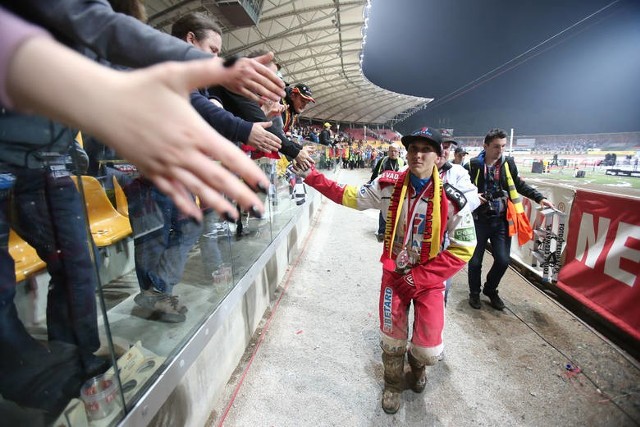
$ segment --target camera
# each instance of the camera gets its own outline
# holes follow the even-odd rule
[[[506,198],[507,200],[508,195],[506,191],[502,189],[491,192],[485,193],[484,198],[488,201],[484,206],[483,204],[484,209],[483,213],[487,216],[493,216],[498,215],[498,211],[497,211],[496,207],[501,201],[506,203]]]

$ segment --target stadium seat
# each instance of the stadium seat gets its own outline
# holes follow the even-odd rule
[[[17,234],[12,230],[10,230],[8,243],[9,247],[9,252],[14,260],[15,266],[16,281],[19,282],[25,280],[30,275],[45,268],[46,267],[46,263],[40,259],[35,249],[31,246]]]
[[[91,232],[93,238],[95,243],[98,247],[105,247],[125,238],[132,233],[131,227],[128,218],[122,215],[114,209],[99,181],[95,178],[90,176],[81,176],[82,184]],[[73,176],[76,185],[80,188],[77,177]]]
[[[112,178],[114,187],[115,195],[116,208],[119,213],[124,216],[128,218],[129,217],[128,208],[128,202],[125,194],[123,189],[117,179],[115,175]]]

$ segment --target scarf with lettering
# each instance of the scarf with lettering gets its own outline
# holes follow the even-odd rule
[[[443,185],[436,167],[434,167],[431,178],[432,182],[426,194],[427,204],[425,224],[420,253],[420,261],[421,265],[436,257],[440,250],[446,228],[446,223],[448,211],[448,205],[443,189]],[[395,184],[386,218],[386,224],[383,253],[380,259],[385,270],[395,271],[395,260],[398,255],[393,253],[393,246],[403,204],[405,199],[410,200],[410,195],[406,194],[410,183],[410,170],[402,171]],[[409,233],[413,224],[405,224],[405,233]],[[413,222],[413,217],[408,220]],[[420,203],[419,199],[414,203]]]

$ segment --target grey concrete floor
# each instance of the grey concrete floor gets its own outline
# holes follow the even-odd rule
[[[379,406],[383,384],[377,308],[381,267],[378,261],[382,246],[374,237],[378,212],[372,211],[360,212],[342,207],[325,200],[298,260],[292,265],[278,297],[226,389],[224,398],[213,406],[209,425],[239,426],[629,426],[640,425],[640,366],[510,269],[499,287],[508,309],[502,312],[494,310],[485,299],[481,310],[473,310],[467,303],[466,268],[455,276],[446,315],[445,360],[428,369],[428,386],[421,395],[405,389],[401,410],[395,415],[386,415]],[[360,184],[368,178],[369,170],[338,172],[339,182]],[[490,266],[491,256],[486,254],[485,267]],[[580,369],[567,370],[567,364]]]

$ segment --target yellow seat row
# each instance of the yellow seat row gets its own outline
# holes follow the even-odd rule
[[[81,176],[82,186],[80,186],[77,177],[73,176],[74,181],[80,190],[81,187],[84,194],[85,201],[91,233],[95,243],[99,247],[104,247],[115,243],[131,235],[132,231],[128,218],[117,211],[112,205],[99,181],[95,178],[91,176]]]
[[[8,245],[10,254],[14,260],[15,266],[16,281],[19,282],[25,280],[30,275],[45,268],[46,267],[46,263],[40,259],[35,249],[31,246],[17,234],[12,230],[10,229]]]
[[[128,218],[126,200],[121,187],[116,182],[116,192],[118,208],[122,210],[127,216],[120,213],[114,209],[103,188],[95,177],[87,176],[81,176],[82,184],[90,225],[91,233],[95,243],[99,247],[108,246],[130,235],[132,232]],[[28,276],[45,268],[46,264],[38,255],[35,249],[12,230],[10,230],[8,246],[10,254],[14,260],[15,266],[16,282],[24,281]],[[73,177],[75,183],[79,187],[77,177]]]

